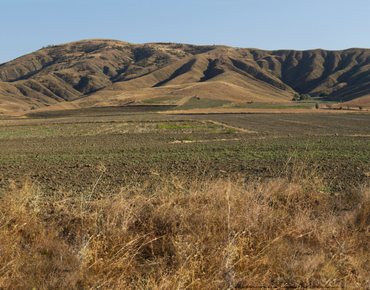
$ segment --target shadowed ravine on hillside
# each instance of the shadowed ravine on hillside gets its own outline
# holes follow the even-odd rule
[[[196,59],[192,59],[187,63],[182,66],[174,72],[172,74],[169,78],[162,81],[153,86],[153,87],[157,87],[165,85],[165,84],[174,79],[180,75],[185,73],[188,72],[193,65],[196,61]]]

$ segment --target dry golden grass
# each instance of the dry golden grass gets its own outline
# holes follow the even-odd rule
[[[368,109],[370,106],[370,96],[368,95],[366,96],[354,99],[350,101],[346,102],[342,104],[339,104],[344,107],[350,106],[348,107],[357,107],[361,106]]]
[[[75,196],[71,193],[60,193],[54,196],[44,196],[35,185],[25,184],[22,189],[14,189],[1,193],[0,214],[0,289],[228,289],[254,287],[350,287],[365,288],[370,286],[369,230],[370,226],[370,189],[363,188],[344,193],[329,193],[316,179],[304,180],[297,169],[297,176],[290,181],[283,179],[276,179],[261,183],[247,184],[240,180],[182,180],[172,176],[165,178],[155,174],[146,184],[133,184],[122,189],[120,194],[112,196],[108,194],[99,199],[91,200],[91,192],[81,196]]]

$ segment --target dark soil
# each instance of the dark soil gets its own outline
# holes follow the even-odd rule
[[[52,118],[75,117],[81,117],[88,116],[92,117],[101,116],[108,116],[135,113],[166,111],[172,109],[177,106],[173,105],[130,105],[126,106],[122,106],[102,107],[93,107],[81,109],[62,110],[56,111],[46,111],[30,113],[25,116],[32,118]]]
[[[189,143],[169,144],[174,140],[181,140],[186,136],[179,134],[170,134],[166,136],[154,134],[128,134],[123,136],[119,135],[72,137],[51,138],[47,141],[36,138],[7,140],[8,152],[4,157],[9,157],[0,164],[0,186],[6,188],[13,184],[20,186],[27,179],[50,191],[60,190],[65,191],[90,192],[98,181],[95,192],[107,190],[117,191],[128,185],[148,181],[154,178],[167,178],[171,176],[185,176],[197,179],[207,177],[225,177],[240,178],[250,181],[281,177],[293,177],[315,178],[322,181],[325,186],[338,189],[360,186],[369,181],[370,164],[366,152],[366,138],[355,148],[351,149],[354,140],[335,137],[323,140],[311,140],[307,142],[308,149],[303,148],[307,139],[269,139],[253,137],[246,134],[216,134],[201,143]],[[341,146],[335,149],[338,157],[329,155],[331,146]],[[326,149],[315,147],[314,142],[325,142]],[[251,156],[247,159],[241,159],[241,150]],[[347,152],[348,156],[341,156],[340,150]],[[231,140],[237,137],[241,140]]]
[[[237,132],[233,134],[180,130],[157,132],[118,133],[106,132],[90,136],[69,136],[0,138],[0,189],[22,186],[27,180],[36,184],[48,193],[68,192],[98,195],[107,190],[116,192],[128,186],[145,183],[149,186],[155,186],[156,180],[187,177],[194,179],[227,177],[243,179],[247,182],[283,177],[299,178],[322,183],[323,190],[337,190],[361,186],[370,182],[370,126],[363,125],[370,120],[368,115],[325,116],[290,115],[220,115],[216,116],[190,116],[196,119],[209,119],[240,128],[256,131],[257,133]],[[85,120],[110,122],[107,117],[99,118],[83,117],[68,120],[80,125]],[[18,121],[16,126],[28,132],[34,120]],[[45,120],[51,130],[61,124]],[[150,115],[151,119],[159,118],[164,116]],[[60,119],[60,123],[66,122],[66,119]],[[37,128],[45,128],[40,123]]]

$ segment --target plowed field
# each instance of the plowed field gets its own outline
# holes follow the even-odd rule
[[[153,180],[160,179],[191,177],[199,180],[205,177],[226,177],[243,179],[247,181],[281,177],[314,179],[321,183],[324,190],[344,189],[370,183],[370,115],[283,114],[224,114],[175,116],[150,113],[137,113],[114,116],[72,116],[61,118],[26,119],[20,120],[0,120],[0,189],[21,186],[28,180],[51,194],[82,193],[97,196],[104,191],[118,191],[126,187],[146,182],[148,186],[153,186]]]

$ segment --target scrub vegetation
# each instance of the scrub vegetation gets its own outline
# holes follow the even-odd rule
[[[0,287],[6,289],[89,289],[93,288],[118,289],[224,289],[256,287],[366,287],[369,283],[369,231],[370,189],[363,188],[337,194],[326,189],[314,175],[309,180],[298,174],[292,180],[280,179],[247,184],[241,180],[199,178],[190,180],[169,175],[162,176],[153,172],[146,182],[139,184],[127,184],[116,194],[105,193],[98,198],[92,198],[93,190],[77,196],[71,192],[52,196],[46,195],[36,186],[26,182],[22,188],[4,191],[1,196],[0,239],[1,258],[0,263]],[[304,168],[297,168],[297,172],[302,172]]]

